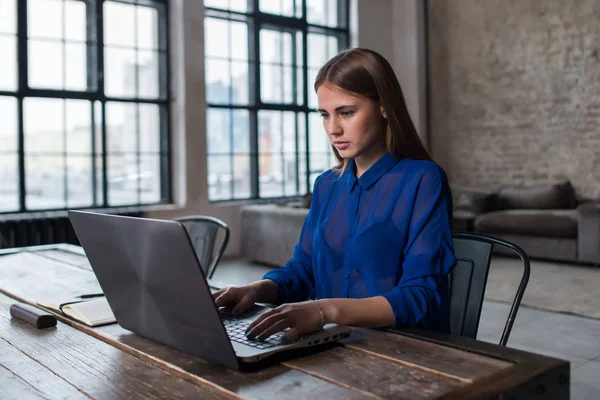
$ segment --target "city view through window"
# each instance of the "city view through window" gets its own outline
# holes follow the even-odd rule
[[[318,175],[336,163],[319,115],[316,113],[317,101],[313,86],[318,69],[331,57],[348,45],[347,0],[275,0],[237,1],[205,0],[205,69],[206,73],[208,176],[209,200],[221,200],[299,196],[309,191]]]
[[[98,16],[95,1],[65,0],[26,0],[26,35],[19,35],[19,11],[18,0],[0,0],[0,140],[0,212],[11,212],[88,207],[105,207],[161,203],[170,201],[169,189],[168,128],[166,37],[166,2],[146,1],[143,6],[114,1],[104,1],[102,7],[102,27],[97,27]]]

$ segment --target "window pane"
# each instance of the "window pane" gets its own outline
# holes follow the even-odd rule
[[[65,79],[66,79],[65,86],[65,90],[84,91],[87,89],[87,63],[86,46],[83,44],[75,44],[67,43],[65,46],[65,58],[66,62],[65,66],[66,70]]]
[[[84,1],[76,0],[78,1],[65,0],[64,7],[65,5],[65,39],[74,41],[85,42],[87,37],[86,28],[87,24],[86,9],[86,5]]]
[[[66,110],[66,118],[65,122],[66,130],[66,147],[68,155],[76,155],[91,154],[92,148],[91,113],[91,102],[84,100],[66,100],[65,104]],[[91,161],[89,163],[91,167]]]
[[[329,54],[327,41],[327,37],[319,34],[309,33],[307,36],[307,45],[310,50],[308,53],[308,67],[320,69],[330,58]]]
[[[295,13],[294,4],[294,0],[260,0],[259,4],[259,8],[261,12],[284,16],[293,17]]]
[[[266,153],[280,153],[282,150],[282,112],[276,111],[258,111],[258,117],[259,151],[261,154]]]
[[[314,69],[308,68],[308,104],[309,108],[313,110],[318,107],[318,99],[316,93],[314,89],[314,85],[318,73],[318,69]]]
[[[246,62],[232,62],[231,66],[232,80],[232,86],[233,94],[232,103],[239,105],[248,105],[250,100],[249,97],[249,83],[248,78],[249,74],[248,65]]]
[[[18,164],[18,159],[16,155],[6,155],[0,154],[0,182],[3,182],[0,186],[0,212],[17,211],[19,206],[19,185]]]
[[[234,186],[233,193],[233,197],[239,199],[249,198],[251,196],[250,179],[250,156],[246,155],[235,155],[233,159],[234,164],[233,173]]]
[[[49,154],[64,153],[64,100],[60,99],[26,98],[24,101],[25,153]]]
[[[4,36],[0,34],[0,90],[15,91],[17,88],[17,83],[18,79],[17,74],[17,39],[13,36]]]
[[[250,11],[248,8],[248,0],[229,0],[229,9],[232,11],[242,12],[246,12]],[[222,2],[224,2],[221,0],[216,0]]]
[[[135,97],[136,93],[136,54],[134,50],[110,48],[105,48],[105,92],[107,96],[114,97]]]
[[[2,0],[0,3],[0,33],[16,34],[16,27],[17,15],[16,0]]]
[[[161,157],[158,155],[145,155],[140,157],[140,179],[141,201],[143,203],[154,203],[159,202],[161,198],[160,183],[161,169],[160,171]]]
[[[62,0],[28,0],[27,9],[28,22],[27,24],[29,37],[42,38],[63,39],[63,23]]]
[[[68,207],[78,207],[91,206],[93,203],[92,174],[92,156],[69,156],[67,159],[67,184],[68,194],[67,203]]]
[[[249,112],[245,110],[233,110],[232,112],[233,124],[232,122],[233,132],[233,152],[249,152],[250,150],[249,139],[250,141],[249,122]]]
[[[230,67],[229,62],[224,61],[206,60],[206,94],[208,103],[229,104],[231,103],[231,88],[230,73],[229,71]]]
[[[306,145],[306,127],[305,118],[306,114],[298,114],[298,138],[299,160],[299,182],[300,194],[306,194],[307,170]]]
[[[331,149],[330,143],[323,125],[322,117],[321,117],[316,113],[309,113],[309,148],[310,154],[317,153],[327,154]]]
[[[138,48],[147,49],[159,49],[158,40],[158,11],[154,8],[150,7],[138,6],[137,10],[138,14],[137,18],[137,32]]]
[[[217,200],[232,199],[231,183],[232,185],[231,157],[227,155],[220,156],[210,155],[208,157],[208,172],[209,194],[209,200]]]
[[[296,137],[295,114],[292,112],[284,112],[282,116],[283,118],[283,124],[280,129],[282,133],[283,138],[282,149],[284,153],[294,154],[296,151]]]
[[[280,154],[261,154],[259,157],[259,191],[260,197],[279,197],[283,196],[283,189],[282,182],[283,178],[282,171],[283,168],[282,163],[282,158]]]
[[[104,3],[104,42],[108,45],[123,46],[133,48],[135,45],[135,5],[126,4],[109,1]]]
[[[18,130],[17,119],[18,115],[16,98],[10,97],[0,97],[0,121],[2,121],[0,124],[0,157],[7,155],[18,150]]]
[[[323,172],[329,169],[333,166],[330,162],[330,158],[327,154],[317,153],[310,153],[310,164],[311,178],[312,180],[313,174],[317,176]],[[311,183],[311,187],[314,186],[314,179]]]
[[[65,208],[65,162],[62,156],[36,156],[27,156],[25,160],[26,208],[31,210],[36,209],[44,209]]]
[[[282,103],[282,93],[284,85],[281,66],[260,63],[261,71],[261,101],[268,103]]]
[[[290,67],[283,67],[282,70],[283,75],[282,80],[283,80],[282,85],[282,96],[283,94],[282,102],[288,104],[294,102],[293,83],[293,69]]]
[[[205,53],[206,57],[229,58],[230,56],[230,51],[229,46],[230,42],[229,35],[230,35],[229,28],[230,23],[224,20],[213,18],[205,18]]]
[[[29,48],[29,85],[32,87],[54,89],[63,89],[64,66],[63,63],[63,44],[60,42],[44,41],[30,40],[28,44]]]
[[[223,153],[229,153],[231,149],[230,130],[231,132],[231,110],[227,110],[211,108],[207,108],[207,138],[208,142],[207,144],[208,154]]]
[[[160,109],[158,105],[148,104],[139,104],[140,146],[140,152],[160,152],[161,147],[160,144]]]
[[[285,196],[294,196],[298,194],[297,186],[296,165],[296,154],[284,154],[283,173],[283,180],[284,184]]]
[[[159,98],[159,56],[158,52],[150,51],[138,51],[139,91],[138,97],[145,98]]]
[[[248,60],[248,48],[249,44],[248,39],[248,24],[241,22],[231,22],[231,40],[232,44],[231,49],[231,58],[237,60]]]
[[[137,151],[137,109],[136,104],[131,103],[111,102],[106,104],[107,153],[132,153]],[[124,160],[116,160],[117,164]]]
[[[343,14],[339,14],[338,6],[338,0],[307,0],[307,22],[311,24],[336,27],[345,26],[345,17]]]
[[[139,200],[138,192],[139,180],[137,157],[134,155],[111,155],[107,157],[108,202],[110,206],[133,204],[137,204]]]

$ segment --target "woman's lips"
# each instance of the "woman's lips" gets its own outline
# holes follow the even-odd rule
[[[339,150],[343,150],[349,147],[350,143],[348,142],[334,142],[334,146]]]

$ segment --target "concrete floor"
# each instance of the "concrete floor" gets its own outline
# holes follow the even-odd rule
[[[508,342],[508,346],[527,351],[571,361],[571,399],[584,399],[595,400],[600,398],[600,320],[547,311],[521,306]],[[484,302],[478,335],[478,340],[494,343],[498,343],[509,311],[509,303],[487,300]],[[242,284],[260,279],[270,267],[238,260],[224,260],[220,264],[214,276],[214,280],[233,284]]]

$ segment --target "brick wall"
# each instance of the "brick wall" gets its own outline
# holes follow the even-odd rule
[[[433,5],[429,12],[430,102],[431,147],[434,158],[446,169],[451,181],[460,184],[493,189],[505,184],[520,183],[544,183],[570,178],[579,194],[600,198],[600,0],[429,0]]]

